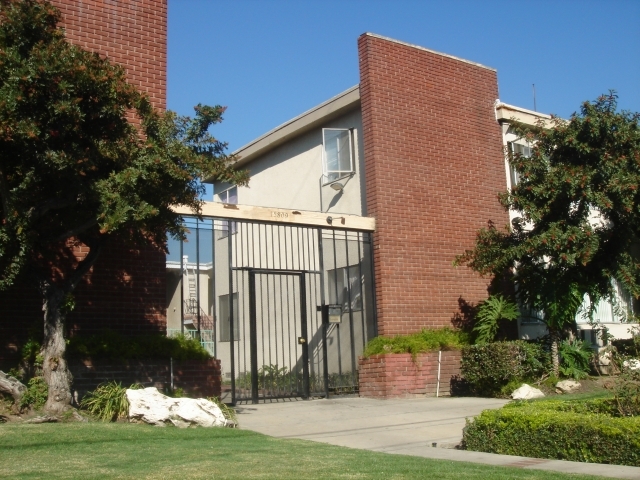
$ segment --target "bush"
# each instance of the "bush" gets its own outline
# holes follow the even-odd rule
[[[480,345],[467,346],[462,349],[461,368],[461,375],[468,384],[472,393],[485,396],[504,396],[511,392],[503,391],[509,384],[514,385],[519,382],[526,382],[536,380],[549,371],[550,359],[548,353],[538,344],[528,343],[524,341],[514,341],[510,342],[498,342]]]
[[[578,339],[572,341],[568,340],[564,340],[559,347],[559,352],[561,360],[559,369],[561,374],[566,377],[572,377],[577,380],[587,377],[590,370],[594,352],[590,345]]]
[[[171,357],[177,360],[200,360],[210,358],[210,355],[197,340],[181,335],[170,337],[160,334],[132,337],[128,337],[112,331],[105,331],[99,334],[88,336],[81,336],[73,337],[68,341],[67,354],[69,358],[103,358],[121,360],[144,358],[164,358]]]
[[[616,418],[605,414],[589,412],[589,408],[599,409],[597,400],[593,400],[590,407],[580,407],[578,402],[523,402],[505,407],[499,410],[486,410],[472,421],[468,421],[464,433],[462,445],[464,449],[493,453],[587,462],[640,466],[640,418]]]
[[[27,388],[18,405],[21,411],[27,408],[31,408],[35,410],[39,410],[43,408],[48,398],[48,387],[43,377],[41,376],[35,376],[28,381]]]
[[[99,385],[93,392],[89,392],[81,401],[80,406],[99,418],[105,421],[115,421],[128,415],[128,409],[129,405],[126,396],[126,392],[127,388],[118,383],[112,381]],[[137,389],[142,387],[138,385],[131,385],[128,389]]]
[[[469,336],[467,333],[445,327],[440,329],[424,329],[420,332],[409,335],[400,335],[393,337],[388,337],[380,336],[373,339],[368,343],[363,353],[363,357],[367,358],[372,355],[390,353],[410,353],[414,359],[418,354],[432,351],[443,350],[450,350],[459,349],[470,343]]]
[[[480,303],[476,318],[476,323],[473,328],[473,332],[475,336],[475,343],[482,344],[493,342],[495,339],[499,329],[499,322],[503,320],[511,321],[517,319],[520,314],[517,304],[499,294],[493,295],[484,301]]]

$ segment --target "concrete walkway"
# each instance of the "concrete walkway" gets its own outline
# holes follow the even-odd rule
[[[386,400],[352,397],[345,397],[326,400],[298,401],[284,401],[254,405],[239,405],[237,409],[240,428],[256,431],[273,437],[306,439],[341,446],[395,454],[403,454],[437,459],[546,470],[587,475],[596,475],[615,478],[640,479],[640,468],[531,458],[457,450],[452,448],[460,442],[465,424],[465,418],[475,416],[485,409],[498,408],[505,404],[506,400],[467,397],[451,398],[421,398]]]

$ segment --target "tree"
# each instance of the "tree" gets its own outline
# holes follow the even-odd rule
[[[514,123],[513,127],[519,136],[531,144],[531,156],[508,152],[509,161],[519,173],[519,183],[498,197],[504,208],[519,213],[510,228],[499,229],[492,224],[478,232],[475,247],[456,258],[456,264],[466,265],[483,275],[501,276],[515,274],[519,302],[524,306],[542,312],[552,338],[555,365],[557,369],[557,343],[562,330],[573,323],[585,295],[589,296],[592,313],[601,298],[617,301],[612,279],[616,279],[637,300],[640,295],[640,114],[617,110],[617,95],[611,92],[592,102],[583,102],[580,113],[574,113],[568,121],[553,116],[548,124],[541,123],[535,126]]]
[[[5,0],[0,3],[0,287],[6,289],[22,276],[29,280],[42,294],[44,315],[43,374],[50,389],[45,410],[53,413],[62,411],[71,404],[70,376],[65,359],[64,323],[66,314],[73,308],[73,291],[83,276],[91,270],[107,241],[118,241],[133,246],[150,245],[165,248],[167,235],[182,239],[186,231],[180,217],[171,212],[171,205],[186,205],[199,213],[203,189],[200,179],[211,177],[242,185],[248,181],[247,172],[232,169],[233,157],[225,155],[226,144],[218,141],[208,133],[209,126],[222,120],[223,107],[197,106],[194,120],[168,112],[160,114],[153,109],[148,99],[127,82],[123,68],[67,42],[62,29],[58,28],[59,12],[44,0]],[[76,259],[78,245],[89,247],[86,256]]]

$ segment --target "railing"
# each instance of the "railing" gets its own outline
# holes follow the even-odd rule
[[[200,330],[200,331],[188,329],[184,329],[184,335],[189,338],[199,341],[203,348],[209,352],[212,356],[215,355],[215,334],[214,330]],[[167,329],[167,336],[171,337],[179,335],[182,333],[181,329]]]

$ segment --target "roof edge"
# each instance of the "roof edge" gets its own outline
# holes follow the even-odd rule
[[[365,32],[360,36],[368,36],[392,42],[398,44],[406,46],[424,51],[448,58],[466,63],[495,72],[497,72],[497,69],[475,62],[448,54],[423,47],[418,45],[405,42],[395,39],[377,34],[369,32]]]

